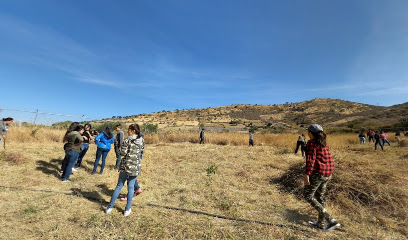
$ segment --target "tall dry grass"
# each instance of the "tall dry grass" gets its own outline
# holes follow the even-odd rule
[[[371,239],[403,239],[408,233],[408,204],[407,169],[408,151],[407,147],[398,147],[392,139],[392,146],[383,151],[373,151],[373,144],[360,145],[356,134],[332,134],[327,137],[335,159],[336,169],[328,190],[327,208],[343,225],[341,230],[326,234],[317,232],[309,228],[305,221],[315,218],[316,212],[302,198],[303,159],[293,154],[298,134],[254,134],[255,147],[248,147],[248,133],[206,132],[206,145],[199,145],[199,134],[192,132],[171,132],[164,134],[146,135],[146,150],[143,160],[143,173],[138,179],[144,192],[135,201],[132,206],[133,212],[130,218],[125,218],[121,215],[124,205],[118,201],[112,215],[106,216],[103,212],[117,182],[117,172],[111,169],[115,161],[113,152],[109,154],[104,175],[90,175],[96,146],[92,144],[84,162],[84,171],[77,172],[72,176],[73,182],[68,184],[58,181],[59,164],[63,156],[61,139],[65,131],[46,128],[27,128],[14,126],[10,129],[7,154],[0,157],[1,164],[8,160],[9,167],[0,170],[0,180],[3,185],[32,189],[50,189],[58,193],[48,193],[0,188],[0,213],[5,221],[0,222],[3,231],[0,238],[9,239],[23,238],[30,239],[48,238],[59,239],[227,239],[305,239],[309,238],[350,239],[366,238]],[[209,213],[236,219],[258,220],[269,225],[215,218],[198,212]],[[208,174],[207,169],[216,169],[214,174]]]

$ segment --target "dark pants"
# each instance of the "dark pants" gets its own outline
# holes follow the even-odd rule
[[[305,143],[302,141],[297,141],[297,145],[295,150],[295,154],[297,154],[299,147],[300,145],[302,156],[303,157],[304,157],[305,151]]]
[[[69,178],[71,174],[72,169],[74,166],[78,158],[79,154],[80,153],[72,150],[69,151],[66,151],[65,159],[63,160],[66,160],[66,163],[64,167],[63,173],[61,179],[69,179]]]
[[[249,142],[249,146],[254,146],[254,144],[253,140],[250,139]]]
[[[81,163],[83,159],[83,158],[86,154],[89,148],[89,144],[84,143],[84,144],[81,145],[81,153],[80,151],[78,159],[75,165],[75,167],[79,168],[80,166],[81,168]]]
[[[93,170],[92,173],[95,173],[97,169],[99,162],[99,161],[102,155],[102,162],[101,167],[100,174],[102,174],[104,169],[105,165],[106,158],[110,150],[111,149],[97,148],[96,157]]]
[[[323,177],[321,174],[317,173],[313,173],[309,178],[310,185],[306,185],[304,188],[304,196],[308,203],[310,203],[318,212],[318,223],[320,226],[324,226],[325,222],[323,221],[329,221],[332,219],[331,218],[330,214],[326,211],[325,206],[325,197],[324,195],[326,191],[327,182],[328,183],[332,176],[328,177]]]
[[[374,142],[374,136],[369,136],[368,139],[369,142],[372,142],[370,141]]]
[[[375,144],[375,150],[377,150],[377,145],[379,144],[382,150],[384,150],[383,143],[381,139],[376,139]]]
[[[116,158],[116,163],[114,168],[117,169],[119,168],[121,161],[121,155],[119,149],[118,145],[117,147],[116,145],[114,149],[115,150]]]
[[[204,138],[200,138],[200,144],[205,144],[205,139]]]

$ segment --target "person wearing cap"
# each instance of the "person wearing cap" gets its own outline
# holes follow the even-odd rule
[[[332,155],[326,142],[326,135],[323,131],[323,128],[317,124],[312,124],[307,129],[310,140],[307,142],[306,163],[304,181],[305,186],[304,189],[304,197],[318,212],[318,220],[314,222],[310,221],[308,223],[319,230],[326,231],[330,231],[340,226],[340,224],[334,219],[331,216],[327,211],[325,207],[325,197],[326,187],[332,176],[334,169],[334,163]]]
[[[102,155],[102,161],[100,173],[102,175],[105,165],[106,158],[109,152],[114,141],[114,137],[111,131],[111,127],[106,127],[106,130],[95,137],[95,143],[97,144],[97,148],[96,157],[92,174],[95,174],[101,157]]]

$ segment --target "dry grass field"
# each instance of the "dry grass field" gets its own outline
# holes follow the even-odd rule
[[[117,182],[118,174],[113,168],[115,162],[113,149],[109,154],[104,174],[91,175],[96,149],[93,144],[84,159],[84,168],[71,175],[72,182],[61,182],[59,170],[64,154],[61,141],[64,131],[45,128],[26,128],[13,126],[10,130],[6,153],[2,150],[0,161],[0,239],[310,239],[406,239],[408,232],[408,172],[408,138],[398,145],[394,139],[390,138],[392,146],[385,146],[386,151],[375,150],[372,142],[361,146],[355,134],[328,135],[336,166],[333,180],[329,183],[327,208],[342,225],[340,229],[327,233],[319,232],[309,227],[306,221],[316,219],[316,212],[301,198],[303,157],[293,154],[297,138],[296,134],[254,134],[255,147],[248,147],[248,135],[236,133],[218,133],[206,132],[207,145],[198,144],[198,133],[175,132],[161,135],[146,136],[147,145],[142,164],[143,171],[138,179],[143,191],[132,203],[132,214],[128,217],[123,216],[125,203],[118,200],[111,214],[107,216],[104,211]],[[127,192],[126,187],[122,191],[122,195]]]

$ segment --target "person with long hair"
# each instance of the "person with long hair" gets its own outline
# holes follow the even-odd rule
[[[140,128],[138,124],[131,124],[128,128],[128,138],[124,142],[121,149],[121,154],[123,157],[120,164],[119,171],[119,176],[117,185],[113,193],[110,201],[105,212],[106,214],[110,214],[117,199],[126,181],[128,186],[127,201],[124,213],[125,217],[130,215],[132,211],[131,209],[131,205],[135,191],[135,185],[137,189],[138,186],[137,178],[141,171],[141,155],[144,150],[145,145],[143,137],[141,137]]]
[[[309,224],[318,229],[324,231],[330,231],[340,226],[340,224],[334,219],[331,216],[327,211],[325,207],[325,197],[326,187],[332,176],[334,169],[334,163],[333,158],[326,141],[326,135],[323,131],[323,128],[317,124],[313,124],[308,127],[308,135],[310,139],[307,143],[306,162],[304,181],[305,186],[304,189],[304,197],[318,212],[318,220],[314,222],[309,221]]]
[[[81,151],[79,155],[78,159],[73,170],[76,168],[79,169],[81,166],[82,161],[88,150],[90,141],[94,139],[94,137],[91,131],[91,124],[88,123],[84,125],[84,131],[82,135],[82,136],[84,139],[84,140],[81,146]]]
[[[114,137],[111,131],[111,127],[106,127],[106,130],[98,135],[95,139],[95,143],[97,144],[97,148],[96,157],[92,174],[95,174],[98,166],[99,165],[99,161],[102,155],[102,162],[100,172],[100,174],[102,174],[104,170],[106,159],[107,156],[109,152],[114,141]]]
[[[64,136],[63,141],[67,143],[64,145],[65,155],[65,159],[64,157],[65,165],[63,162],[63,172],[61,178],[62,181],[70,181],[70,176],[73,168],[78,158],[79,154],[81,151],[81,145],[83,141],[83,137],[80,135],[83,133],[84,129],[82,125],[80,125],[76,122],[75,122],[71,124]]]
[[[62,140],[64,144],[63,147],[65,153],[66,153],[67,147],[68,145],[68,141],[67,136],[79,126],[79,123],[77,122],[72,122],[66,131],[66,133],[64,135],[63,140]],[[67,158],[67,154],[64,154],[66,155],[61,163],[61,173],[63,172],[66,166],[68,160]]]

